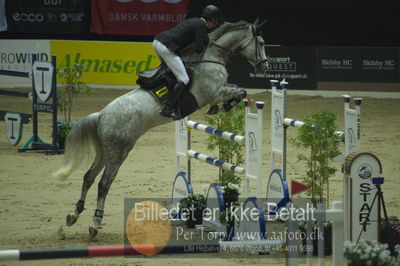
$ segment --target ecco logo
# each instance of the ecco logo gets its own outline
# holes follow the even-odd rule
[[[36,14],[32,13],[14,13],[13,16],[14,21],[31,22],[43,22],[44,20],[44,15],[40,13]]]

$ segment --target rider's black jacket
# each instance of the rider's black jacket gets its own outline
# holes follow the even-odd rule
[[[173,28],[161,33],[154,38],[159,41],[165,45],[169,49],[175,53],[179,54],[183,48],[195,42],[195,49],[197,53],[200,53],[208,43],[208,29],[206,24],[204,20],[199,18],[191,18],[182,22]]]

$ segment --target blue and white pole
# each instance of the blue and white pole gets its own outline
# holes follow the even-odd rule
[[[231,171],[237,174],[243,175],[245,171],[245,169],[237,166],[215,158],[201,153],[193,150],[188,150],[187,152],[187,156],[198,160],[203,161],[209,164],[216,166],[225,170]]]
[[[186,126],[189,128],[195,129],[209,134],[212,135],[220,137],[223,139],[233,141],[239,144],[244,145],[245,143],[245,137],[232,133],[222,130],[218,129],[190,120],[186,122]]]

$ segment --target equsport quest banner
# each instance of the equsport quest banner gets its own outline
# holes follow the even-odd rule
[[[316,79],[316,62],[315,64],[316,51],[315,47],[285,47],[267,46],[265,48],[269,67],[266,73],[255,73],[253,68],[244,57],[239,55],[231,58],[227,65],[229,76],[228,82],[249,88],[264,88],[269,87],[269,80],[274,79],[280,80],[284,79],[290,83],[291,89],[309,90],[317,88]]]
[[[88,84],[117,85],[129,86],[130,85],[136,85],[137,76],[136,72],[145,70],[157,67],[161,63],[153,50],[151,43],[113,42],[77,41],[70,41],[52,40],[50,43],[51,54],[57,54],[57,68],[63,65],[82,64],[85,69],[83,76],[83,81]]]
[[[189,0],[106,0],[108,1],[93,0],[91,11],[91,32],[99,34],[126,35],[154,35],[171,28],[183,21],[186,18],[187,8]]]

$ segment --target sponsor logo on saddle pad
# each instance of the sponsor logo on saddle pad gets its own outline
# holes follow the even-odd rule
[[[165,87],[157,88],[148,89],[149,92],[159,101],[163,103],[167,102],[169,90],[165,85]]]
[[[167,87],[163,87],[163,88],[157,90],[156,93],[158,97],[161,97],[167,94],[169,91]]]

